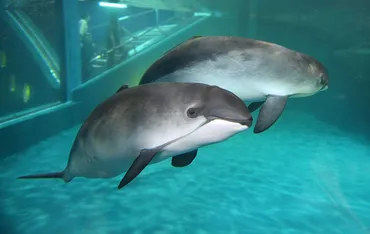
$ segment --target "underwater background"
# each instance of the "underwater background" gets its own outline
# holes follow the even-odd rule
[[[243,0],[178,0],[104,1],[3,0],[1,4],[0,37],[0,232],[5,234],[62,233],[136,233],[296,233],[355,234],[370,233],[370,104],[370,2],[363,0],[343,1]],[[75,136],[83,121],[98,104],[111,95],[123,84],[136,85],[147,68],[168,50],[191,37],[207,35],[241,36],[272,42],[311,55],[323,63],[329,72],[329,89],[310,97],[290,99],[280,119],[264,133],[253,135],[252,128],[223,142],[202,148],[191,165],[184,168],[172,168],[169,160],[147,167],[130,185],[121,190],[115,189],[121,178],[91,180],[78,178],[67,184],[57,180],[15,180],[20,175],[64,169]],[[80,32],[85,21],[88,26],[89,47],[81,47]]]

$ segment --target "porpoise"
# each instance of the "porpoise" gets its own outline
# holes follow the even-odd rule
[[[245,102],[250,103],[248,107],[251,113],[261,107],[254,130],[255,133],[260,133],[266,130],[276,122],[285,108],[288,98],[304,97],[313,95],[328,88],[328,72],[322,63],[310,56],[273,43],[248,38],[225,36],[202,36],[189,39],[167,52],[152,64],[143,75],[139,84],[158,82],[193,82],[219,86],[234,93]]]
[[[97,178],[112,178],[126,172],[118,187],[120,189],[134,179],[149,164],[156,163],[172,157],[172,165],[176,167],[183,167],[189,165],[196,157],[198,149],[204,146],[223,141],[242,131],[248,129],[252,124],[252,117],[244,102],[231,92],[215,86],[196,83],[155,83],[128,88],[125,84],[118,91],[95,108],[79,130],[70,151],[69,158],[66,168],[60,172],[22,176],[18,179],[59,178],[68,184],[74,177]]]

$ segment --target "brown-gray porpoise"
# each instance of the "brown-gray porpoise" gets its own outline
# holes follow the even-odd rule
[[[247,38],[226,36],[199,36],[187,40],[166,53],[152,64],[146,71],[141,79],[140,84],[156,82],[191,82],[215,85],[232,92],[246,102],[252,103],[247,107],[252,112],[261,107],[255,127],[253,132],[258,133],[265,131],[275,123],[283,111],[289,97],[301,97],[310,96],[327,89],[329,84],[327,70],[321,63],[311,56],[298,52],[276,44]]]
[[[60,172],[22,176],[18,179],[59,178],[68,184],[74,177],[97,178],[112,178],[126,172],[118,187],[120,189],[134,179],[148,164],[155,163],[172,157],[172,165],[176,167],[183,167],[189,165],[197,155],[197,150],[201,147],[223,141],[242,131],[248,129],[252,124],[252,116],[242,100],[232,93],[216,86],[194,83],[154,83],[130,88],[123,86],[113,95],[96,107],[80,128],[72,146],[66,168]]]

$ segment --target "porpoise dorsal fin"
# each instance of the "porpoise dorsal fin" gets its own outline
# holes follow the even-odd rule
[[[149,66],[143,74],[140,80],[139,85],[143,84],[150,83],[161,77],[165,76],[173,72],[177,69],[189,65],[187,64],[193,60],[189,59],[181,59],[177,58],[175,50],[179,50],[183,51],[185,46],[194,40],[201,38],[206,36],[193,36],[186,40],[183,41],[167,51],[163,53],[161,57],[155,61],[152,65]],[[172,56],[168,56],[171,52]],[[211,53],[210,56],[214,56]],[[164,66],[161,65],[164,64]]]
[[[190,40],[203,37],[204,36],[194,36],[189,39]]]
[[[171,161],[172,166],[177,167],[184,167],[190,165],[197,155],[197,151],[198,151],[197,149],[180,155],[174,156],[172,158],[172,163]]]
[[[122,85],[116,92],[117,93],[121,91],[129,88],[130,87],[126,84]]]
[[[184,41],[183,41],[175,46],[171,49],[165,52],[162,56],[164,56],[168,53],[172,51],[182,45],[186,43],[195,39],[203,37],[204,36],[192,36],[192,37]]]

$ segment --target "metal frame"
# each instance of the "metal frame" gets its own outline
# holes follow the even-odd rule
[[[81,84],[81,52],[80,45],[79,28],[78,21],[75,20],[80,18],[78,0],[70,0],[66,1],[57,1],[61,5],[63,14],[64,34],[64,52],[65,50],[64,59],[65,59],[64,63],[65,77],[64,77],[66,89],[66,97],[69,102],[72,98],[72,92],[77,86]]]
[[[107,49],[95,57],[90,60],[90,62],[93,62],[101,58],[101,56],[107,53],[111,53],[113,50],[118,49],[134,41],[152,31],[156,29],[164,36],[168,36],[168,34],[167,34],[161,30],[160,31],[159,16],[159,10],[157,9],[152,9],[154,10],[149,10],[147,11],[134,14],[127,16],[120,20],[125,20],[130,18],[134,18],[140,16],[151,13],[154,11],[155,13],[155,26],[149,28],[141,33],[139,37],[134,35],[134,34],[125,28],[123,26],[122,28],[129,36],[130,34],[130,38],[119,45],[113,48]],[[163,24],[166,24],[176,19],[176,15],[164,21]],[[137,53],[135,50],[135,54]]]

